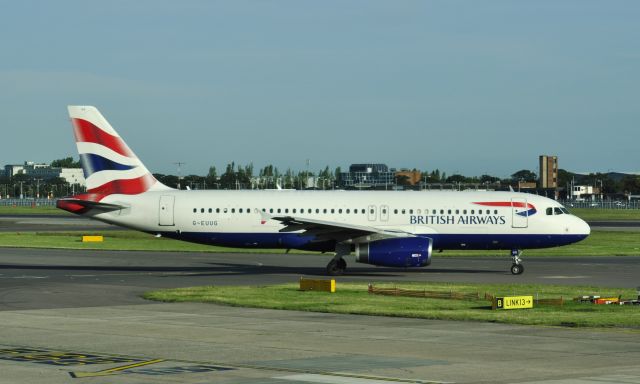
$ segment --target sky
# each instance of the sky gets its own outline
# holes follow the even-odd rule
[[[539,154],[558,155],[560,168],[575,172],[640,172],[640,1],[488,1],[334,0],[312,1],[172,1],[154,0],[66,1],[0,0],[0,165],[29,161],[44,162],[77,155],[66,105],[96,105],[152,173],[177,173],[176,162],[183,162],[182,174],[206,174],[211,165],[223,172],[227,163],[253,164],[256,169],[272,163],[280,169],[304,170],[308,158],[311,170],[368,162],[383,163],[395,168],[438,169],[449,174],[508,176],[521,169],[537,171]]]

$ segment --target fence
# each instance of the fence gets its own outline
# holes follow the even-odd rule
[[[566,200],[564,201],[558,201],[563,205],[568,208],[591,208],[596,209],[600,208],[607,209],[640,209],[640,201],[636,200],[630,200],[632,201],[624,200],[618,201],[608,200],[584,201]]]
[[[0,206],[30,207],[37,206],[55,206],[58,199],[39,199],[27,198],[25,199],[0,199]]]

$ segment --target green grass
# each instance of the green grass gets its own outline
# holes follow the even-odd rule
[[[161,251],[188,252],[230,252],[283,253],[285,250],[230,248],[195,244],[164,238],[160,238],[144,233],[132,231],[105,231],[101,232],[91,231],[89,232],[27,232],[23,233],[7,232],[0,232],[0,247],[47,248],[106,250]],[[568,256],[640,256],[640,232],[604,231],[595,231],[584,241],[567,246],[547,249],[526,250],[523,256],[547,256],[551,257]],[[506,257],[507,251],[445,251],[441,253],[435,253],[433,257],[486,256],[493,256]],[[82,234],[86,235],[97,234],[106,236],[103,243],[81,243]],[[298,253],[313,253],[313,252],[291,251]]]
[[[565,325],[584,327],[620,327],[640,330],[640,306],[598,305],[568,302],[562,307],[547,305],[525,310],[491,310],[490,302],[483,300],[455,300],[382,296],[367,293],[367,285],[360,283],[347,283],[337,282],[337,293],[299,291],[297,284],[266,286],[244,286],[238,287],[216,286],[181,288],[148,292],[143,295],[145,299],[169,302],[193,302],[214,303],[235,306],[317,312],[405,317],[430,319],[475,321],[554,326]],[[498,296],[519,295],[530,295],[541,298],[557,298],[561,296],[567,299],[582,295],[621,296],[634,299],[638,294],[632,289],[514,284],[402,283],[399,288],[469,293],[478,292],[483,296],[485,292]],[[395,286],[388,283],[379,283],[376,287]]]
[[[110,231],[99,232],[95,231],[79,232],[48,232],[0,233],[0,247],[31,248],[66,249],[93,250],[151,251],[198,252],[232,252],[255,253],[285,253],[284,249],[239,249],[189,243],[165,238],[158,238],[149,234],[133,231]],[[81,239],[83,235],[104,235],[104,241],[83,243]]]
[[[0,215],[14,215],[18,216],[41,215],[51,215],[72,216],[72,214],[66,211],[59,209],[54,206],[37,206],[33,207],[29,206],[0,206]]]
[[[570,212],[586,221],[631,221],[635,220],[640,221],[640,210],[636,209],[615,209],[593,208],[569,208]]]

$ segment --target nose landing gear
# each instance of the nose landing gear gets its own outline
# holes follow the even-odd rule
[[[524,269],[523,265],[521,264],[522,260],[520,258],[522,251],[518,249],[512,249],[511,254],[512,261],[513,263],[510,269],[511,273],[514,275],[518,275],[523,273]]]

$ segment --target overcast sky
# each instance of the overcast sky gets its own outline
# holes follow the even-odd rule
[[[397,168],[439,169],[451,174],[507,176],[522,168],[537,171],[538,154],[559,155],[559,167],[572,171],[640,171],[640,1],[405,1],[299,1],[86,1],[9,1],[0,1],[0,165],[25,161],[45,162],[77,154],[66,110],[68,104],[96,105],[152,172],[176,173],[175,161],[186,162],[182,173],[205,174],[211,164],[222,170],[228,162],[304,170],[309,158],[312,170],[364,162],[382,162]]]

